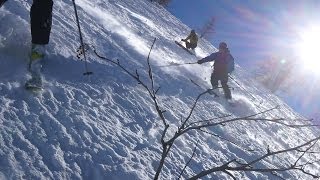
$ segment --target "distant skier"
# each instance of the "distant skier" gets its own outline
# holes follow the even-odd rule
[[[181,39],[182,42],[183,40],[186,44],[186,48],[189,49],[193,49],[193,50],[197,47],[198,37],[195,32],[195,30],[192,30],[191,32],[186,39]]]
[[[33,0],[33,2],[30,13],[31,21],[31,28],[32,44],[30,58],[30,63],[29,70],[31,74],[32,78],[26,82],[26,88],[40,88],[42,85],[42,78],[40,73],[41,67],[41,61],[45,54],[45,45],[49,43],[52,21],[52,14],[53,0]]]
[[[228,73],[231,71],[229,66],[233,67],[234,60],[225,42],[221,42],[219,45],[219,51],[212,54],[202,59],[197,61],[198,64],[202,64],[202,63],[214,61],[214,69],[212,74],[211,75],[211,80],[212,88],[215,89],[218,87],[218,81],[220,80],[225,96],[226,99],[230,99],[232,98],[230,89],[229,88],[227,84],[228,80]]]

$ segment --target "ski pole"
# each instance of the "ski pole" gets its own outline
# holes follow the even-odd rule
[[[157,66],[160,67],[164,67],[177,66],[186,65],[197,64],[197,62],[195,62],[181,63],[182,64],[171,62],[173,63],[168,64],[170,65]]]
[[[73,4],[76,18],[76,20],[78,28],[79,36],[81,45],[81,49],[83,53],[84,57],[85,69],[85,73],[84,71],[83,75],[90,75],[94,73],[89,71],[88,72],[88,68],[86,55],[85,50],[85,46],[83,42],[83,40],[80,24],[78,15],[76,6],[75,1],[76,0],[73,0]]]
[[[187,62],[189,63],[175,64],[178,65],[184,65],[193,64],[197,64],[197,62]]]

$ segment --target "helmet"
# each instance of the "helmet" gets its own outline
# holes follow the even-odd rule
[[[195,30],[191,30],[191,33],[195,33]]]
[[[227,44],[224,42],[220,42],[219,47],[219,49],[227,49]]]

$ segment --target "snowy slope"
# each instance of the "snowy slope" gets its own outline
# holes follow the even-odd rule
[[[45,91],[35,94],[24,90],[23,85],[28,78],[27,67],[27,57],[30,46],[29,13],[31,0],[26,1],[10,0],[0,10],[0,151],[0,179],[153,179],[161,154],[161,145],[159,141],[164,126],[157,115],[151,99],[143,88],[133,79],[116,66],[96,57],[93,53],[88,53],[88,68],[95,73],[92,77],[83,76],[84,62],[74,56],[79,43],[72,3],[68,0],[55,1],[52,32],[47,56],[43,65],[43,72],[45,79]],[[161,67],[173,62],[178,63],[194,62],[216,50],[212,45],[202,40],[196,50],[197,57],[191,56],[173,42],[188,35],[190,29],[161,7],[146,0],[77,0],[78,7],[85,42],[95,47],[100,54],[108,58],[117,59],[126,67],[133,72],[137,69],[143,80],[148,80],[146,59],[154,38],[158,38],[150,56],[156,85],[161,87],[158,96],[159,103],[166,111],[165,115],[170,123],[169,133],[173,134],[180,122],[180,118],[186,116],[197,95],[209,87],[210,64]],[[306,128],[302,130],[294,129],[271,123],[240,122],[206,129],[239,144],[234,145],[211,135],[194,131],[177,140],[161,174],[160,179],[176,179],[191,155],[197,140],[200,140],[197,152],[183,176],[185,178],[190,177],[211,166],[222,164],[233,158],[245,159],[265,154],[267,146],[274,150],[300,144],[306,140],[316,136],[316,130]],[[278,98],[261,89],[241,68],[237,67],[234,77],[251,95],[241,90],[233,82],[228,83],[234,88],[233,94],[236,102],[236,107],[229,106],[223,99],[207,95],[201,99],[192,119],[194,121],[230,114],[234,117],[239,117],[252,114],[280,105],[279,109],[264,115],[269,118],[278,117],[293,119],[302,118]],[[272,179],[276,177],[270,174],[240,172],[233,175],[240,179]],[[294,154],[288,154],[282,159],[275,158],[258,166],[266,166],[286,164]],[[286,178],[297,179],[307,179],[311,176],[301,176],[295,171],[281,174]],[[216,179],[229,179],[226,174],[218,173],[205,177]],[[191,83],[190,78],[202,85],[202,89]],[[312,172],[318,172],[320,164],[311,167]],[[250,147],[254,152],[243,150]]]

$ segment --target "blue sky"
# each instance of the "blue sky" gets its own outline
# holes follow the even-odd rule
[[[239,64],[247,66],[252,64],[251,62],[263,60],[271,56],[282,56],[286,57],[291,56],[294,50],[293,45],[299,42],[298,32],[301,27],[306,26],[307,23],[317,21],[320,4],[320,0],[308,0],[306,1],[290,0],[204,0],[172,0],[172,3],[168,6],[169,11],[190,27],[196,29],[202,26],[213,15],[216,19],[216,32],[211,41],[216,46],[221,41],[227,41],[231,51],[236,58]]]

